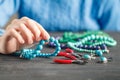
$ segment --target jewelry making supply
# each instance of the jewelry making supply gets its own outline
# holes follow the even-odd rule
[[[107,46],[104,44],[94,46],[88,45],[84,44],[86,45],[81,44],[79,45],[75,45],[75,47],[84,49],[93,50],[103,50],[107,49]]]
[[[89,54],[85,54],[84,53],[83,58],[87,60],[91,60],[91,56]]]
[[[83,52],[95,53],[95,50],[92,50],[84,49],[76,47],[77,46],[81,45],[85,45],[87,43],[85,42],[90,42],[90,40],[97,40],[97,42],[89,44],[92,46],[100,45],[104,44],[108,46],[115,46],[117,43],[113,38],[104,36],[96,35],[96,37],[93,33],[92,35],[86,37],[81,40],[82,41],[71,43],[73,42],[68,42],[67,45],[71,48],[78,51]],[[108,50],[102,50],[102,52],[108,52]]]
[[[89,32],[79,33],[75,33],[69,32],[65,32],[61,38],[59,40],[60,44],[61,43],[74,42],[79,41],[79,40],[84,38],[88,36],[93,34],[96,35],[100,35],[109,36],[109,35],[101,31],[87,31]]]
[[[60,52],[59,52],[57,56],[63,56],[67,58],[67,59],[54,58],[53,60],[55,63],[64,64],[73,64],[71,63],[77,64],[81,64],[82,65],[88,63],[84,60],[79,60],[82,58],[79,59],[71,53],[73,53],[74,52],[70,49],[66,49],[63,53],[62,51]],[[70,53],[69,54],[69,52],[70,52]]]
[[[57,41],[54,37],[50,37],[50,39],[48,40],[41,40],[37,46],[36,49],[24,49],[18,52],[16,52],[16,55],[20,55],[21,58],[30,59],[32,59],[36,57],[49,57],[56,56],[60,51],[61,50],[60,45],[58,41],[58,39]],[[52,53],[41,53],[42,48],[43,50],[43,45],[47,42],[52,42],[56,44],[56,50]]]

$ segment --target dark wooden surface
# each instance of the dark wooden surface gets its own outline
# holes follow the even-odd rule
[[[95,62],[97,61],[91,61],[87,64],[86,65],[68,64],[55,64],[52,62],[52,58],[36,58],[32,60],[26,60],[18,58],[18,57],[6,55],[0,55],[0,80],[35,80],[120,80],[120,33],[114,32],[109,32],[109,33],[113,38],[117,40],[118,43],[116,47],[109,48],[110,50],[110,54],[106,54],[105,56],[109,57],[109,56],[113,57],[113,61],[109,63],[105,64],[99,64]],[[52,52],[49,50],[53,50],[50,48],[46,48],[45,47],[44,52]],[[52,36],[56,36],[61,35],[61,33],[51,33]]]

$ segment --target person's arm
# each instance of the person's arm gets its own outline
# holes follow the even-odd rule
[[[120,0],[108,0],[110,1],[106,0],[102,0],[102,2],[101,0],[98,2],[101,2],[99,10],[98,17],[98,22],[100,26],[100,29],[110,31],[120,31]]]
[[[0,0],[0,28],[4,28],[7,22],[8,22],[12,15],[15,15],[13,14],[17,13],[18,9],[19,11],[20,0]]]

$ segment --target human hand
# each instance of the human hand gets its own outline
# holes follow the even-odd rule
[[[41,40],[41,39],[45,39],[45,40],[49,39],[50,36],[49,35],[45,29],[39,24],[33,20],[26,17],[24,17],[20,19],[14,19],[11,23],[11,24],[7,26],[6,32],[4,33],[2,37],[0,37],[0,47],[3,49],[0,49],[0,53],[7,54],[14,52],[21,49],[24,45],[29,45],[35,43],[33,42],[37,42]]]

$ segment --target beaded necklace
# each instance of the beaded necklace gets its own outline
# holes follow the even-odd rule
[[[61,38],[59,40],[60,43],[75,42],[76,42],[77,39],[82,39],[88,36],[93,34],[96,35],[100,35],[109,36],[109,35],[101,31],[90,31],[86,32],[85,32],[82,34],[75,33],[77,34],[70,32],[65,32]]]
[[[101,34],[95,34],[97,33],[93,34],[93,31],[91,35],[90,33],[89,31],[89,33],[90,35],[88,35],[84,38],[82,39],[78,42],[73,42],[75,43],[71,42],[68,42],[67,45],[71,48],[78,51],[83,52],[95,53],[95,50],[91,50],[80,48],[78,48],[79,45],[86,45],[95,46],[104,44],[108,46],[115,46],[117,43],[114,39],[109,36],[105,34],[104,36],[102,32],[102,36]],[[100,50],[103,52],[110,52],[106,49],[104,50]],[[76,47],[76,46],[77,46],[78,47]]]
[[[21,57],[22,58],[28,59],[32,59],[36,57],[49,57],[56,56],[60,51],[61,50],[60,45],[58,41],[58,39],[57,41],[54,37],[50,37],[50,39],[48,40],[41,40],[35,49],[23,49],[20,51],[15,53],[15,55],[17,55]],[[56,50],[52,53],[41,53],[42,48],[43,50],[43,45],[47,42],[53,42],[56,46]]]

